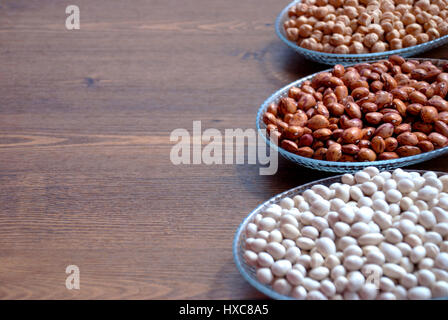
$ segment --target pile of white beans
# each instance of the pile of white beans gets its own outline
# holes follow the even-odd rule
[[[342,175],[341,183],[334,183],[329,186],[317,185],[292,198],[285,197],[277,204],[273,204],[254,216],[245,229],[246,235],[244,257],[248,264],[255,267],[257,279],[263,284],[270,285],[276,292],[298,299],[381,299],[385,300],[406,299],[427,299],[448,296],[448,175],[438,177],[433,171],[422,174],[397,169],[392,172],[380,172],[376,167],[369,167],[360,172]]]

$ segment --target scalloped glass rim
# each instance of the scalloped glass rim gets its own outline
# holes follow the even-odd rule
[[[279,38],[291,48],[308,58],[318,62],[332,65],[336,62],[343,64],[347,64],[355,61],[359,62],[364,61],[380,60],[382,57],[396,54],[405,57],[425,52],[426,51],[448,43],[448,35],[443,36],[434,40],[414,46],[400,49],[374,53],[358,54],[339,54],[327,53],[306,49],[301,47],[287,39],[283,26],[284,22],[288,16],[288,12],[289,8],[296,4],[301,2],[301,0],[295,0],[285,7],[278,16],[275,22],[275,29]]]
[[[375,166],[384,169],[390,169],[418,163],[435,158],[448,153],[448,146],[428,152],[422,153],[418,155],[388,160],[384,160],[369,162],[337,162],[313,159],[304,157],[291,153],[280,147],[274,144],[271,144],[270,140],[265,134],[261,134],[267,144],[277,151],[283,156],[289,160],[313,169],[316,169],[329,172],[351,172],[370,166]],[[320,72],[330,71],[332,69],[327,69],[313,74],[297,80],[282,88],[273,94],[266,100],[263,103],[259,109],[257,114],[256,123],[257,130],[266,129],[266,126],[262,119],[263,114],[266,110],[270,103],[278,101],[282,97],[287,95],[290,87],[299,85],[303,82],[311,79]],[[413,60],[426,61],[431,61],[437,65],[448,62],[448,60],[423,58],[413,58]]]
[[[319,184],[329,185],[335,182],[340,182],[342,175],[337,175],[310,182],[305,184],[288,190],[276,195],[255,208],[240,224],[235,234],[232,248],[234,261],[238,270],[246,281],[250,283],[256,289],[272,299],[283,300],[295,300],[293,297],[280,294],[274,291],[271,286],[265,285],[261,283],[256,279],[255,272],[255,268],[250,266],[245,263],[242,252],[243,251],[242,242],[245,238],[245,234],[244,231],[246,226],[256,214],[260,212],[270,204],[279,203],[280,200],[287,196],[292,197],[305,191],[314,185]],[[422,174],[430,170],[405,170],[409,172],[418,172]],[[447,172],[433,171],[439,176],[448,174]],[[432,300],[447,300],[448,297],[443,297],[441,298],[435,298]]]

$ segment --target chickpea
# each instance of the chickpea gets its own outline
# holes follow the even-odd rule
[[[403,47],[408,47],[415,46],[417,43],[417,39],[412,35],[406,35],[403,39]]]
[[[321,42],[323,37],[323,32],[319,30],[314,30],[311,35],[310,37],[315,39],[317,42]]]
[[[297,20],[296,18],[296,26],[299,27],[302,25],[307,24],[308,20],[308,18],[304,16],[300,16]]]
[[[428,34],[429,38],[429,40],[433,40],[439,38],[440,36],[440,34],[437,29],[433,28],[429,28],[431,29],[428,29],[426,33]]]
[[[319,6],[326,6],[328,3],[328,1],[326,0],[316,0],[316,5]]]
[[[437,23],[432,19],[430,20],[424,24],[424,28],[426,32],[427,31],[432,28],[437,28]]]
[[[350,46],[350,53],[355,54],[359,54],[364,52],[365,50],[365,49],[362,43],[357,41],[353,41],[351,45]]]
[[[334,53],[341,54],[348,54],[350,51],[348,46],[343,44],[338,46],[334,49]]]
[[[361,14],[360,15],[358,19],[358,23],[362,25],[367,27],[371,24],[372,20],[372,16],[369,13],[365,12]]]
[[[424,24],[428,22],[429,22],[429,21],[431,17],[431,15],[430,15],[426,12],[421,12],[423,13],[419,13],[416,17],[416,21],[420,24]]]
[[[322,38],[322,44],[329,44],[329,43],[331,36],[329,35],[324,35]]]
[[[295,28],[288,28],[286,31],[287,38],[292,41],[297,41],[299,37],[299,29]]]
[[[428,34],[425,33],[421,33],[416,36],[417,42],[418,44],[425,43],[429,41],[429,37]]]
[[[430,8],[430,1],[428,0],[420,0],[415,3],[415,6],[423,10],[424,11],[428,11]]]
[[[371,52],[383,52],[387,50],[386,43],[385,43],[381,41],[377,42],[371,47]]]
[[[344,12],[346,16],[347,16],[351,19],[357,18],[358,16],[358,12],[356,8],[357,7],[350,6],[348,6],[344,8]]]
[[[403,47],[402,40],[398,38],[395,38],[390,41],[390,48],[393,50],[397,50],[402,48]]]
[[[348,26],[350,24],[351,20],[347,15],[341,15],[336,18],[337,23],[338,22],[342,22],[345,26]]]
[[[323,19],[328,13],[328,8],[326,7],[318,7],[314,12],[314,16],[319,19]]]
[[[345,27],[344,32],[343,34],[346,35],[351,36],[353,32],[354,31],[350,28],[352,27],[347,27],[349,26]]]
[[[422,26],[416,23],[412,23],[412,24],[407,25],[405,31],[409,34],[411,34],[415,36],[421,33],[422,31]]]
[[[365,36],[363,44],[367,47],[369,48],[373,46],[375,43],[379,41],[379,36],[375,33],[370,33]]]
[[[402,21],[394,21],[394,24],[393,22],[394,29],[401,30],[399,29],[404,29],[404,25]]]
[[[394,31],[394,27],[392,22],[388,20],[381,22],[381,26],[384,31],[385,32],[387,33],[392,31],[393,29]]]
[[[369,33],[374,33],[380,36],[384,34],[384,31],[381,25],[375,23],[373,24],[372,24],[368,27]]]
[[[364,36],[363,35],[359,33],[356,33],[352,35],[352,41],[355,42],[355,41],[359,42],[363,42],[364,38]]]
[[[327,21],[322,31],[324,32],[324,34],[330,35],[332,32],[332,30],[335,24],[333,21]]]
[[[334,45],[333,47],[330,43],[325,43],[327,44],[323,44],[323,52],[332,53],[333,53],[334,49]]]
[[[326,21],[335,21],[336,19],[336,15],[333,13],[328,14],[323,20]]]
[[[325,26],[325,22],[324,21],[320,21],[316,23],[313,27],[314,30],[317,30],[322,31],[323,30]]]
[[[346,6],[358,7],[359,5],[359,4],[358,0],[346,0],[344,3],[345,7]]]
[[[345,28],[345,24],[343,22],[339,21],[338,22],[337,21],[333,27],[332,31],[333,33],[344,34]]]
[[[313,30],[312,26],[308,24],[304,24],[300,26],[298,30],[299,32],[300,37],[304,38],[308,38],[311,34]]]
[[[334,46],[338,46],[343,44],[344,42],[344,36],[341,34],[336,33],[332,35],[330,39],[330,44]]]
[[[400,39],[401,34],[400,36],[400,32],[399,31],[395,30],[395,29],[385,35],[387,36],[385,37],[388,42],[390,42],[394,39]]]
[[[437,5],[433,4],[431,4],[429,9],[428,12],[433,15],[439,15],[440,11],[439,7]]]
[[[448,34],[448,23],[446,22],[443,23],[439,25],[439,29],[438,30],[441,36],[444,36]]]
[[[415,23],[416,19],[416,18],[412,13],[408,12],[404,13],[401,19],[401,20],[405,25],[409,25],[410,24]]]

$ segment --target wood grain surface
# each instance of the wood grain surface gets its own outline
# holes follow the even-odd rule
[[[272,92],[296,79],[327,67],[303,59],[288,48],[275,36],[273,23],[277,14],[288,2],[271,0],[219,1],[135,0],[131,1],[81,0],[66,1],[48,0],[6,0],[0,2],[0,299],[255,299],[264,297],[244,281],[234,265],[231,248],[234,232],[244,217],[259,204],[277,193],[328,174],[307,170],[282,160],[275,176],[259,176],[259,165],[172,165],[169,156],[172,145],[168,137],[173,129],[184,128],[191,132],[193,120],[201,120],[203,129],[254,128],[257,108]],[[81,29],[69,31],[65,27],[65,7],[70,4],[79,5],[81,13]],[[65,268],[72,263],[80,267],[81,290],[67,290]],[[447,170],[446,157],[417,166],[423,169]],[[424,56],[440,58],[448,57],[448,48],[433,50]]]

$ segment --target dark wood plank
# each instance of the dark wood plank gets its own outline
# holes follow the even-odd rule
[[[204,128],[253,128],[256,111],[265,98],[277,89],[298,78],[326,67],[305,61],[280,42],[274,34],[273,22],[277,14],[289,1],[219,1],[197,0],[193,2],[77,0],[81,13],[81,30],[69,31],[65,29],[65,3],[54,0],[5,0],[0,5],[0,184],[0,299],[10,299],[209,298],[263,298],[239,274],[233,262],[231,247],[233,235],[239,223],[257,204],[286,189],[327,175],[297,167],[282,160],[276,176],[260,176],[256,165],[206,165],[174,166],[169,159],[170,148],[169,133],[177,127],[192,131],[192,120],[201,120]],[[79,265],[81,273],[81,291],[65,289],[65,267],[70,264]],[[438,159],[418,167],[446,170],[445,159]],[[431,57],[447,57],[448,49],[442,48],[426,54]]]

